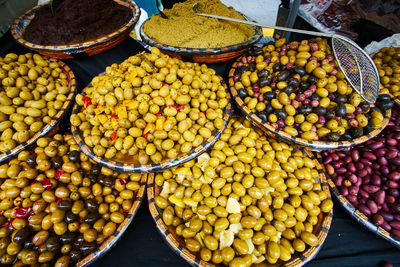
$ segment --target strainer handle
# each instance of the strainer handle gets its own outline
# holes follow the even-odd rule
[[[257,26],[265,28],[271,28],[273,29],[286,31],[298,33],[325,37],[333,37],[336,35],[332,34],[314,31],[303,30],[284,27],[278,26],[274,26],[260,23],[243,20],[235,19],[227,17],[216,15],[207,14],[201,13],[196,13],[197,15],[214,18],[231,21],[250,25]]]

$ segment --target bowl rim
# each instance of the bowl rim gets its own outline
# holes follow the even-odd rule
[[[191,48],[181,47],[163,44],[152,39],[144,32],[144,25],[152,17],[150,17],[144,21],[140,27],[140,31],[139,32],[143,42],[150,46],[158,48],[169,52],[186,54],[197,55],[212,55],[231,52],[246,48],[255,43],[261,39],[263,35],[261,27],[257,26],[253,26],[254,31],[255,31],[253,35],[247,40],[243,42],[236,44],[226,46],[217,48]],[[256,22],[245,15],[239,12],[246,20]]]
[[[221,78],[221,85],[224,86],[228,102],[227,106],[223,110],[224,113],[223,118],[224,123],[222,128],[213,132],[212,135],[199,146],[194,148],[187,153],[178,155],[178,157],[173,159],[166,159],[159,163],[154,163],[142,165],[138,164],[125,163],[113,160],[109,160],[94,154],[91,148],[84,143],[84,139],[82,137],[82,133],[78,127],[71,125],[71,131],[74,138],[83,153],[88,156],[97,163],[105,167],[122,172],[130,172],[149,173],[164,170],[186,162],[191,160],[202,154],[210,148],[220,137],[227,126],[233,112],[232,100],[227,85],[220,75],[216,75]],[[80,107],[75,102],[71,115],[76,114],[80,111]],[[85,89],[92,86],[90,82],[81,92],[85,94]],[[104,71],[103,73],[96,76],[104,75]]]
[[[131,29],[138,20],[141,12],[139,6],[132,0],[112,0],[131,9],[133,15],[129,21],[125,24],[116,30],[106,35],[100,36],[84,42],[74,43],[69,44],[51,45],[41,45],[32,43],[24,39],[21,31],[26,29],[27,26],[34,17],[37,10],[44,6],[50,3],[46,3],[39,5],[37,5],[15,19],[11,27],[11,33],[15,40],[19,43],[29,48],[37,50],[43,50],[63,52],[64,51],[68,51],[72,49],[82,49],[105,43],[119,36],[125,32]],[[24,26],[26,19],[29,19],[29,23]],[[22,30],[17,30],[18,27]]]
[[[73,100],[77,90],[77,84],[75,76],[72,70],[68,65],[61,61],[56,59],[41,55],[45,59],[51,62],[57,62],[64,73],[67,74],[68,83],[68,87],[70,88],[69,92],[66,94],[67,98],[64,102],[61,108],[53,118],[50,119],[52,120],[48,123],[40,130],[31,137],[31,138],[24,142],[17,144],[19,145],[7,152],[0,154],[0,164],[12,158],[25,149],[34,143],[40,138],[44,136],[53,130],[62,119],[67,115],[69,110],[72,105]]]
[[[148,174],[143,173],[139,183],[140,186],[137,192],[136,196],[131,208],[128,213],[123,222],[119,225],[114,234],[110,236],[101,243],[99,247],[97,247],[95,251],[85,257],[75,264],[79,267],[86,266],[98,260],[106,254],[110,249],[114,247],[120,238],[132,222],[142,203],[143,203],[146,185],[147,183]]]
[[[342,149],[354,146],[363,143],[376,136],[386,127],[388,123],[392,113],[390,109],[385,112],[382,127],[375,129],[366,135],[360,137],[349,141],[338,141],[334,142],[324,141],[316,140],[318,141],[312,141],[304,139],[300,137],[295,137],[290,135],[283,131],[273,128],[271,124],[262,120],[258,115],[250,111],[250,110],[244,102],[239,96],[237,91],[234,85],[234,73],[236,69],[237,65],[240,61],[241,57],[239,57],[233,64],[230,70],[228,75],[230,92],[232,93],[232,96],[237,105],[244,114],[248,117],[260,128],[268,134],[273,137],[277,136],[282,138],[287,141],[305,147],[314,151],[317,151],[333,149]]]
[[[152,173],[148,175],[147,186],[147,192],[148,204],[150,212],[157,229],[163,237],[163,239],[172,250],[193,266],[207,267],[216,266],[225,266],[220,264],[216,265],[212,263],[204,261],[200,257],[195,255],[191,252],[177,240],[175,230],[170,227],[165,225],[162,218],[162,211],[155,203],[155,186],[154,178],[156,173]],[[319,225],[317,233],[318,243],[315,247],[310,247],[302,253],[295,252],[296,257],[280,266],[293,267],[298,267],[302,266],[313,259],[317,254],[325,241],[329,231],[333,217],[333,209],[320,219]],[[301,150],[303,153],[311,158],[315,164],[319,174],[319,180],[323,190],[327,195],[327,199],[331,199],[331,196],[323,167],[312,152],[306,148],[296,148]],[[268,264],[267,266],[277,266]]]
[[[395,247],[400,248],[400,238],[396,238],[395,236],[376,224],[369,220],[367,216],[358,209],[345,197],[340,193],[331,176],[326,172],[326,176],[327,182],[331,190],[334,197],[351,217],[364,227],[378,236],[389,242],[395,246]],[[323,158],[320,153],[316,153],[317,157],[324,169],[325,169],[325,164],[323,164]]]

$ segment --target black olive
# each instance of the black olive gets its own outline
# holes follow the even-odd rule
[[[76,238],[76,242],[78,242],[80,244],[84,242],[85,241],[83,235],[84,234],[79,234]]]
[[[299,87],[300,82],[295,78],[291,78],[288,80],[288,84],[291,85],[292,85],[296,88]]]
[[[70,161],[73,162],[78,162],[80,159],[80,152],[75,150],[70,152],[69,151],[69,156],[68,156]]]
[[[70,257],[71,261],[76,262],[78,262],[81,258],[81,254],[79,250],[75,249],[73,250],[71,250],[70,255]]]
[[[370,104],[366,102],[361,102],[359,105],[359,106],[362,110],[364,113],[368,112],[370,108]]]
[[[263,53],[263,51],[261,47],[253,46],[254,47],[250,47],[247,52],[248,55],[255,56],[262,55]]]
[[[52,164],[55,169],[60,169],[62,168],[63,162],[62,158],[60,156],[56,156],[52,158],[51,159]]]
[[[330,141],[337,142],[335,141],[339,141],[340,137],[340,134],[333,132],[332,132],[327,135],[327,139]]]
[[[339,103],[336,108],[335,111],[335,115],[338,117],[344,117],[346,114],[346,107],[343,103]]]
[[[91,182],[93,184],[97,183],[98,177],[96,175],[90,174],[88,175],[87,176]]]
[[[66,199],[61,200],[58,204],[58,208],[65,211],[69,211],[71,209],[72,205],[72,200]]]
[[[99,174],[98,177],[98,183],[102,185],[104,185],[105,180],[106,176],[103,174]]]
[[[272,91],[264,93],[264,99],[271,101],[271,100],[275,98],[276,94],[273,92]]]
[[[61,242],[64,244],[72,244],[75,240],[77,236],[75,233],[71,232],[67,232],[65,233],[59,237]]]
[[[314,107],[314,112],[319,115],[325,115],[327,111],[326,108],[319,106],[315,108]]]
[[[336,95],[335,102],[338,103],[346,103],[347,101],[347,96],[345,95],[338,95],[337,97]]]
[[[313,108],[309,105],[304,105],[300,107],[299,108],[298,110],[299,114],[304,114],[306,115],[312,112],[313,110]]]
[[[36,156],[34,155],[30,155],[26,160],[27,164],[32,168],[34,168],[36,165]]]
[[[369,121],[373,118],[372,117],[370,113],[366,113],[364,114],[367,120]]]
[[[268,114],[265,112],[261,112],[257,114],[259,118],[263,121],[267,121],[268,119]]]
[[[244,89],[239,89],[238,92],[239,97],[243,99],[247,97],[248,95],[246,90]]]
[[[294,92],[297,87],[292,84],[290,84],[282,91],[284,92],[288,95],[289,95]]]
[[[296,66],[298,67],[293,68],[293,70],[295,73],[301,75],[299,76],[304,76],[306,73],[305,69],[302,67]]]
[[[83,253],[81,254],[87,255],[94,251],[95,250],[97,246],[96,242],[83,242],[81,246],[80,247],[80,251]]]
[[[393,106],[394,102],[390,101],[388,102],[377,102],[377,106],[382,110],[385,111],[391,109]]]
[[[303,90],[307,90],[310,86],[311,85],[307,82],[301,82],[299,86],[299,88]]]
[[[277,72],[281,70],[282,69],[282,65],[279,63],[275,63],[272,68],[273,68],[273,72]]]
[[[272,113],[275,109],[273,108],[271,104],[268,104],[266,107],[265,112],[268,114]]]
[[[97,165],[92,165],[92,167],[90,171],[91,174],[98,175],[101,173],[101,166],[96,164]]]
[[[286,70],[282,70],[284,71],[278,72],[280,73],[276,76],[278,81],[284,81],[289,77],[290,73],[290,72]]]
[[[268,77],[270,75],[270,71],[268,69],[264,69],[259,71],[258,70],[258,75],[260,78],[263,77]]]
[[[248,70],[252,72],[256,70],[256,64],[253,62],[249,64],[248,69]]]
[[[353,138],[358,138],[362,136],[363,136],[363,128],[361,127],[354,127],[350,129],[350,134],[351,134]]]
[[[318,78],[312,75],[310,75],[307,80],[307,82],[311,84],[315,84],[318,80]]]
[[[374,130],[375,128],[372,124],[368,124],[365,128],[364,126],[364,133],[367,134]]]
[[[96,212],[92,212],[88,214],[87,214],[83,221],[86,223],[90,224],[91,225],[95,223],[100,217],[100,215]]]
[[[287,115],[286,111],[282,109],[278,110],[276,110],[275,113],[279,119],[284,120],[286,119]]]
[[[87,208],[89,212],[96,212],[98,209],[98,204],[96,200],[94,199],[87,199],[86,202],[86,208]]]
[[[342,135],[341,136],[342,139],[347,141],[352,140],[352,138],[351,134],[347,131]]]
[[[112,187],[114,185],[114,181],[113,177],[109,176],[106,176],[104,180],[104,185],[108,187]]]
[[[73,213],[71,211],[67,211],[65,215],[65,222],[69,224],[70,223],[77,221],[77,216]]]
[[[261,77],[258,82],[259,87],[262,87],[260,88],[267,86],[271,83],[271,79],[267,77]]]
[[[327,121],[331,120],[335,118],[335,112],[332,110],[330,109],[326,111],[325,117]]]
[[[377,102],[387,102],[391,101],[391,97],[389,95],[385,94],[380,94],[377,99]]]
[[[45,244],[46,244],[46,249],[49,251],[57,251],[60,247],[60,243],[57,237],[56,236],[52,236],[50,237],[49,237]]]
[[[16,231],[14,235],[13,233],[12,240],[12,242],[17,244],[20,245],[24,244],[24,243],[29,237],[31,233],[29,229],[30,228],[24,227],[26,228],[22,228]]]
[[[383,114],[382,110],[380,108],[376,106],[375,106],[371,108],[370,111],[371,113],[375,111]]]
[[[320,98],[315,92],[314,95],[313,93],[309,99],[312,101],[315,100],[318,100],[319,102]]]

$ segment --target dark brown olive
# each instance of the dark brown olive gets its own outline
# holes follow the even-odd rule
[[[261,77],[259,81],[258,82],[258,83],[261,88],[267,86],[271,83],[271,79],[267,77]]]
[[[279,119],[283,119],[282,120],[286,119],[287,115],[286,111],[282,109],[278,110],[276,110],[275,113]]]
[[[307,90],[310,86],[311,85],[307,82],[301,82],[299,86],[299,88],[303,90]]]
[[[51,159],[52,164],[55,169],[61,169],[62,167],[63,161],[61,157],[57,156],[52,158]]]
[[[46,247],[48,251],[56,251],[60,248],[60,244],[58,238],[55,236],[51,236],[46,242]]]
[[[343,103],[339,103],[336,108],[335,111],[335,115],[338,117],[344,117],[346,114],[346,107]]]
[[[80,247],[80,251],[83,253],[81,254],[87,255],[94,251],[97,246],[96,242],[83,242],[81,246]]]
[[[24,244],[24,248],[29,249],[33,249],[35,246],[32,241],[33,240],[28,240],[30,239],[26,240]]]
[[[78,162],[80,159],[80,152],[78,151],[72,151],[70,152],[68,157],[71,162]]]
[[[32,232],[28,229],[30,228],[25,227],[25,228],[20,229],[15,232],[14,233],[12,238],[12,242],[17,244],[20,245],[24,244],[24,243],[29,237],[31,233]]]
[[[84,218],[84,222],[89,224],[91,225],[95,223],[100,217],[101,216],[97,213],[94,212],[90,213]]]
[[[271,72],[267,69],[263,69],[259,71],[258,74],[259,77],[269,77],[270,73]]]
[[[318,80],[318,78],[312,75],[310,75],[307,80],[307,82],[311,84],[315,84]]]
[[[69,224],[70,223],[77,221],[77,216],[70,211],[67,211],[65,215],[65,222]]]
[[[36,165],[36,157],[35,155],[31,155],[26,159],[26,163],[32,168],[34,168]]]
[[[334,119],[335,117],[335,112],[333,110],[329,109],[327,109],[325,116],[326,120],[329,120],[327,121]]]
[[[89,199],[87,200],[86,201],[86,207],[89,212],[97,212],[98,208],[98,204],[96,200],[94,199]]]
[[[340,103],[346,103],[347,101],[347,96],[345,95],[338,95],[337,97],[336,95],[335,102]]]
[[[327,139],[330,141],[337,142],[335,141],[339,141],[340,137],[340,135],[338,133],[332,132],[327,135]]]
[[[114,183],[114,179],[110,176],[106,176],[104,180],[104,185],[108,187],[112,187]]]
[[[321,115],[325,115],[326,113],[326,108],[320,106],[318,107],[317,107],[314,109],[316,114]]]
[[[278,81],[284,81],[289,77],[290,73],[290,72],[286,70],[282,70],[284,71],[278,72],[280,73],[276,76]]]
[[[71,244],[75,241],[76,237],[76,234],[72,232],[67,232],[65,233],[59,237],[61,242],[64,244]]]
[[[276,72],[280,71],[282,69],[282,65],[279,63],[275,63],[273,66],[273,71]]]
[[[354,127],[350,129],[350,132],[353,138],[357,138],[363,136],[363,128],[361,127]]]
[[[297,86],[293,84],[289,84],[283,91],[284,92],[288,95],[289,95],[295,91],[297,87]]]
[[[65,211],[69,211],[71,209],[72,205],[72,201],[68,199],[65,199],[61,200],[58,204],[58,208]]]
[[[276,94],[273,92],[272,91],[264,93],[264,97],[265,99],[270,101],[271,100],[274,98],[275,98]]]
[[[300,66],[296,67],[292,70],[295,72],[295,73],[301,75],[299,76],[304,76],[306,74],[306,70],[302,67],[298,67]]]
[[[70,252],[71,261],[76,262],[80,260],[81,258],[81,254],[79,250],[75,249]]]
[[[90,174],[99,175],[101,171],[101,169],[100,165],[95,165],[93,166],[92,167],[92,168],[90,172],[92,173]]]
[[[370,108],[370,104],[366,102],[361,102],[359,105],[364,113],[368,112]]]
[[[87,175],[87,176],[92,184],[94,184],[98,182],[98,178],[97,175],[93,174],[91,174]],[[84,177],[84,175],[81,176]]]
[[[299,87],[299,83],[300,84],[298,80],[295,78],[291,78],[288,80],[288,84],[294,86],[294,88],[295,88]]]

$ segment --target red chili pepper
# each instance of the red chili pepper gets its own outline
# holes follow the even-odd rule
[[[16,218],[20,218],[23,219],[27,217],[28,217],[28,216],[32,209],[30,208],[19,208],[14,210],[15,216]]]
[[[59,180],[61,175],[64,173],[65,173],[65,171],[61,169],[59,170],[57,170],[54,176],[55,179]]]
[[[56,201],[57,205],[61,200],[61,198],[57,197]]]
[[[16,230],[16,227],[15,229],[13,225],[12,224],[12,223],[14,220],[15,219],[10,219],[9,227],[10,227],[14,230]]]
[[[148,132],[144,134],[143,137],[146,138],[148,137],[149,133]]]
[[[82,96],[82,101],[86,102],[85,103],[85,108],[86,108],[91,104],[92,100],[90,97],[84,96],[83,98]]]
[[[168,84],[164,81],[162,81],[162,84],[164,85]]]
[[[110,114],[111,118],[119,119],[118,116],[119,115],[114,114]]]
[[[161,69],[161,68],[159,66],[158,71],[159,73]]]
[[[172,105],[169,105],[177,109],[178,110],[184,110],[185,108],[185,106],[181,104],[176,104]]]
[[[127,72],[127,69],[126,69],[122,71],[125,72],[123,73]]]
[[[117,133],[114,131],[111,135],[110,137],[113,142],[117,137]]]
[[[6,221],[5,223],[0,226],[3,227],[8,227],[9,225],[8,221],[7,223]]]
[[[156,116],[160,116],[163,112],[163,109],[161,109],[156,115]]]
[[[35,184],[39,182],[37,180],[33,180],[31,184]]]
[[[204,111],[201,112],[205,115],[206,115],[206,112]]]
[[[50,179],[47,178],[43,180],[42,184],[44,188],[48,190],[52,188],[53,185],[52,184],[50,180]],[[56,179],[60,179],[58,178],[60,177],[56,178]]]
[[[126,185],[127,183],[126,179],[119,179],[120,184],[122,185]]]

